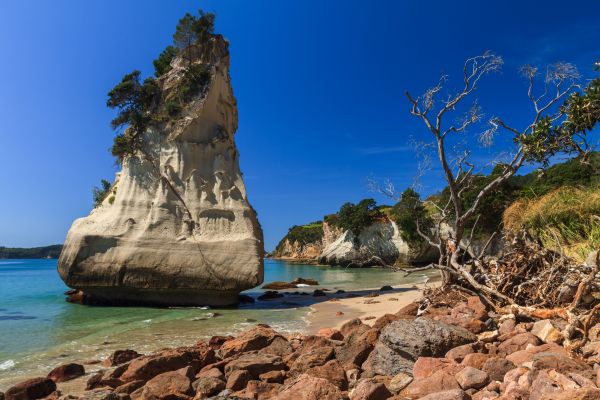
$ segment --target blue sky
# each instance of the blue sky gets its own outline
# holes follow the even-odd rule
[[[239,108],[239,129],[236,137],[249,198],[259,215],[268,251],[273,248],[291,225],[309,222],[337,210],[342,203],[370,197],[386,202],[368,189],[367,177],[390,178],[399,189],[412,184],[418,160],[409,138],[427,139],[421,125],[409,115],[409,107],[402,93],[407,89],[418,94],[436,82],[441,72],[449,74],[451,88],[458,84],[463,60],[489,49],[505,57],[504,72],[487,78],[478,95],[485,115],[500,115],[517,124],[525,122],[528,114],[525,84],[516,69],[526,63],[541,65],[562,60],[576,64],[585,76],[592,77],[591,65],[600,55],[600,1],[526,1],[273,1],[132,1],[0,1],[0,161],[0,246],[33,246],[62,242],[73,219],[89,214],[92,205],[91,188],[102,178],[112,178],[117,169],[108,151],[113,134],[108,125],[113,112],[105,107],[106,93],[127,72],[137,68],[151,75],[152,61],[170,41],[177,21],[185,12],[200,8],[217,13],[217,30],[230,40],[232,81]],[[432,170],[422,181],[422,193],[431,194],[443,185],[438,171]],[[492,157],[488,150],[475,150],[476,161]]]

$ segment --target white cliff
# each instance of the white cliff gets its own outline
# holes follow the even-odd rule
[[[373,224],[363,229],[357,237],[350,231],[346,231],[338,235],[336,239],[325,246],[319,257],[319,261],[324,264],[357,267],[379,265],[385,264],[389,265],[407,263],[419,263],[437,260],[436,250],[426,244],[416,245],[411,245],[402,239],[397,223],[388,220],[373,223]]]
[[[136,303],[166,305],[227,305],[236,303],[238,292],[259,285],[263,280],[263,236],[255,212],[248,201],[239,165],[239,154],[233,141],[237,126],[237,107],[230,83],[228,43],[217,35],[210,49],[197,50],[195,62],[209,65],[211,77],[208,87],[185,106],[177,117],[155,123],[144,134],[144,155],[126,158],[109,196],[86,217],[76,220],[69,231],[58,265],[59,273],[68,286],[81,290],[93,301],[116,303]],[[158,80],[164,97],[168,97],[181,79],[185,66],[183,59],[177,58],[172,63],[173,69]]]

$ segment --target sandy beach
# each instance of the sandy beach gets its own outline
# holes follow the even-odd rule
[[[308,333],[315,333],[324,328],[339,328],[350,319],[359,318],[366,324],[370,325],[383,315],[396,313],[402,307],[420,298],[425,287],[435,287],[438,282],[428,282],[428,283],[397,285],[392,290],[382,291],[378,288],[361,290],[361,296],[354,292],[337,295],[330,295],[329,300],[313,304],[308,318],[309,322]]]

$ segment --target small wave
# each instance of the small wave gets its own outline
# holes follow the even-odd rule
[[[151,319],[147,319],[142,321],[144,323],[149,323],[153,320]]]
[[[13,368],[15,365],[15,361],[10,359],[1,363],[0,364],[0,371],[5,370],[7,370]]]
[[[0,262],[0,265],[10,265],[23,264],[26,262],[19,262],[11,261],[9,262]]]

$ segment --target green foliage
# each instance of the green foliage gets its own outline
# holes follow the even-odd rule
[[[587,162],[583,163],[581,157],[573,158],[563,163],[556,164],[543,170],[537,171],[521,177],[519,176],[513,178],[514,183],[521,188],[518,197],[532,198],[542,196],[551,191],[564,186],[575,186],[588,187],[600,185],[600,176],[597,174],[600,169],[600,153],[596,152],[592,152],[587,157]]]
[[[58,258],[62,250],[63,245],[53,245],[49,246],[30,248],[18,248],[0,247],[0,259],[25,259],[48,258]]]
[[[207,88],[211,79],[210,67],[208,65],[195,63],[189,66],[186,70],[179,84],[173,94],[166,100],[165,107],[165,111],[168,116],[175,116],[181,112],[184,104],[190,101],[196,96]]]
[[[479,215],[479,219],[474,237],[484,234],[489,234],[502,228],[502,214],[512,203],[521,198],[533,198],[541,196],[559,188],[567,186],[593,187],[600,184],[600,177],[597,172],[600,167],[600,153],[594,152],[586,156],[588,161],[582,164],[582,156],[521,176],[514,176],[510,178],[482,199],[474,216],[467,222],[466,226],[471,229]],[[498,164],[489,176],[476,175],[471,178],[469,189],[465,190],[462,195],[463,203],[465,208],[470,207],[481,189],[488,184],[502,172],[503,166]],[[447,187],[434,199],[439,204],[446,204],[450,195]],[[449,211],[453,216],[453,210]]]
[[[417,230],[417,221],[418,221],[421,232],[427,232],[433,226],[433,222],[420,199],[420,194],[410,188],[404,191],[401,196],[401,200],[395,205],[392,208],[390,216],[397,224],[400,230],[401,237],[407,242],[413,244],[420,243],[422,239]]]
[[[198,16],[187,13],[179,20],[173,39],[175,46],[185,51],[185,56],[188,62],[188,65],[191,65],[193,60],[192,46],[197,43],[204,44],[210,39],[214,31],[214,25],[215,15],[211,13],[206,13],[200,10]]]
[[[95,207],[99,206],[109,194],[111,191],[111,183],[108,181],[102,178],[101,182],[101,186],[99,187],[96,186],[92,189],[94,204]]]
[[[300,226],[294,226],[290,228],[287,234],[279,243],[276,248],[276,251],[281,249],[287,239],[290,243],[296,242],[302,245],[305,245],[311,243],[320,242],[323,237],[323,226],[321,221],[316,221],[309,224]]]
[[[155,76],[159,77],[170,71],[172,68],[170,64],[173,59],[177,54],[177,48],[173,46],[169,45],[161,53],[158,58],[153,61],[155,72]]]
[[[595,126],[600,119],[600,78],[596,78],[590,82],[584,90],[583,94],[579,93],[573,93],[563,106],[562,111],[566,112],[567,118],[562,125],[562,131],[565,136],[573,137],[573,147],[578,151],[585,143],[585,137]]]
[[[183,77],[180,85],[178,88],[178,96],[184,101],[188,101],[195,95],[203,89],[206,88],[211,78],[210,70],[208,66],[203,64],[194,64],[187,68]]]
[[[381,212],[376,207],[376,202],[372,199],[365,199],[356,204],[350,203],[350,202],[343,204],[338,213],[335,221],[335,225],[344,230],[349,230],[357,237],[363,229],[371,225],[377,218],[381,218],[382,216]]]
[[[119,110],[117,116],[111,121],[111,125],[114,130],[127,127],[125,132],[118,134],[115,138],[111,152],[121,162],[126,156],[134,154],[142,148],[142,134],[146,129],[152,120],[152,112],[159,101],[160,97],[160,89],[153,78],[147,78],[142,84],[140,81],[141,72],[136,70],[124,76],[119,84],[116,85],[108,94],[107,107]]]
[[[543,243],[545,247],[564,253],[581,261],[585,260],[588,254],[600,246],[600,187],[596,186],[585,188],[578,188],[566,186],[550,192],[539,198],[523,199],[516,202],[505,211],[503,218],[506,229],[512,232],[518,232],[523,229]]]

